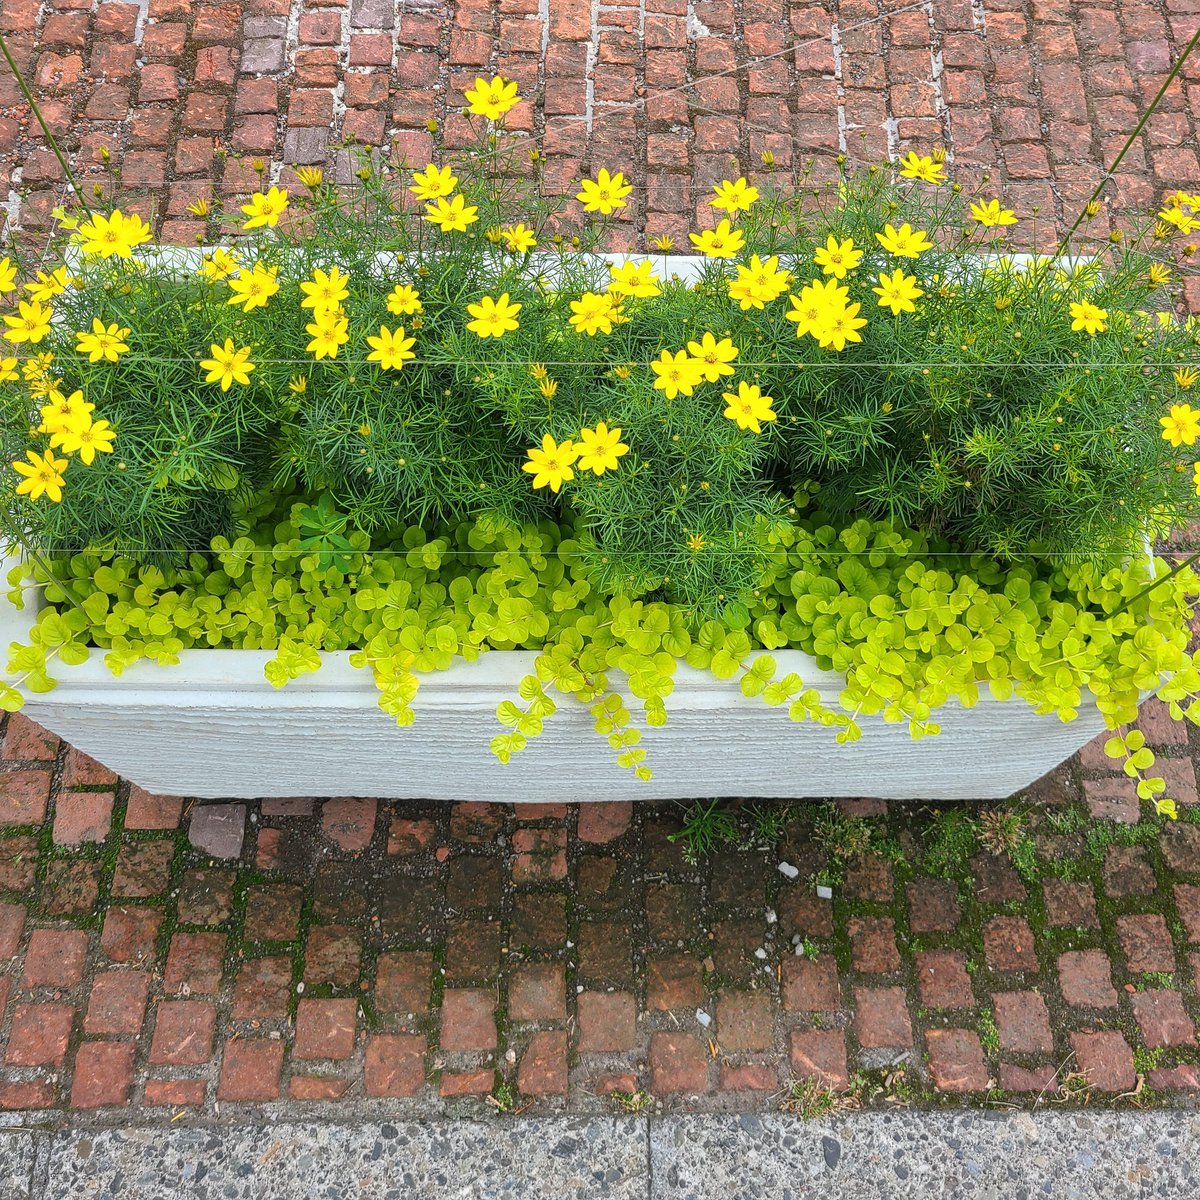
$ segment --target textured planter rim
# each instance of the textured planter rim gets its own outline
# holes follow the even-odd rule
[[[852,745],[838,746],[831,728],[790,722],[785,711],[743,696],[737,684],[680,664],[664,727],[642,731],[653,780],[642,784],[616,765],[614,752],[593,730],[587,709],[564,698],[540,737],[505,766],[488,749],[499,700],[517,697],[518,681],[532,670],[535,651],[487,651],[475,663],[456,661],[448,670],[422,676],[414,725],[401,729],[379,707],[371,673],[350,666],[350,651],[322,652],[322,668],[275,690],[262,675],[271,650],[187,649],[174,667],[143,661],[112,677],[99,649],[82,665],[52,664],[53,692],[27,696],[25,714],[150,792],[207,798],[355,795],[387,798],[536,802],[714,797],[878,797],[894,799],[1001,799],[1020,790],[1061,763],[1104,729],[1102,717],[1090,701],[1069,725],[1035,713],[1019,699],[1001,703],[985,693],[971,710],[952,703],[937,712],[942,734],[913,743],[905,726],[862,717],[863,738]],[[799,650],[774,652],[781,673],[795,671],[833,705],[845,681]],[[27,640],[42,598],[40,590],[27,587],[24,611],[0,600],[0,644]]]

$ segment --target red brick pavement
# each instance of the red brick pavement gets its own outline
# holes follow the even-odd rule
[[[86,182],[160,217],[166,237],[191,242],[204,230],[186,209],[199,196],[244,193],[257,183],[256,158],[269,178],[289,184],[292,165],[319,164],[352,181],[347,143],[376,147],[387,162],[424,164],[438,142],[455,147],[467,137],[460,96],[477,74],[497,71],[518,81],[525,99],[509,122],[544,151],[547,187],[561,191],[598,166],[624,170],[639,185],[619,237],[635,250],[660,233],[680,240],[698,218],[710,184],[734,170],[761,172],[763,151],[789,176],[829,177],[835,153],[868,160],[945,145],[954,177],[973,191],[985,176],[1023,216],[1037,214],[1015,236],[1047,243],[1057,223],[1074,218],[1200,21],[1200,0],[928,0],[924,4],[891,0],[653,0],[611,5],[591,0],[165,0],[0,0],[0,28],[41,99],[43,113]],[[1195,136],[1200,94],[1200,55],[1188,62],[1109,188],[1111,211],[1144,210],[1170,188],[1200,184]],[[0,149],[10,166],[24,226],[42,226],[64,190],[61,175],[11,77],[0,71]]]
[[[814,829],[812,805],[797,805],[778,842],[748,850],[725,847],[695,865],[683,855],[677,806],[647,804],[486,806],[299,799],[246,805],[220,860],[195,847],[210,809],[135,789],[17,715],[0,727],[0,1109],[165,1110],[175,1115],[257,1105],[345,1114],[403,1101],[412,1113],[487,1111],[489,1094],[530,1112],[613,1109],[611,1093],[645,1091],[666,1108],[760,1110],[780,1105],[795,1082],[809,1080],[863,1103],[966,1101],[1128,1103],[1120,1095],[1140,1087],[1136,1103],[1176,1103],[1200,1089],[1200,805],[1186,799],[1180,821],[1130,823],[1089,785],[1115,781],[1095,746],[1017,799],[1037,858],[1032,868],[981,851],[937,874],[922,857],[936,835],[938,813],[921,805],[844,803],[844,810],[870,809],[880,851],[844,864],[832,902],[816,895],[813,878],[831,862]],[[1179,742],[1154,703],[1142,718],[1165,762],[1195,786],[1194,747]],[[776,868],[782,860],[799,868],[794,882]]]

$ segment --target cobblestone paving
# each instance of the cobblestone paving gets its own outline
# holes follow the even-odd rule
[[[143,793],[17,715],[6,720],[0,769],[0,1106],[12,1109],[141,1109],[199,1115],[265,1103],[364,1115],[403,1099],[402,1112],[489,1112],[489,1097],[531,1113],[614,1111],[611,1092],[646,1092],[667,1111],[774,1110],[796,1080],[814,1080],[865,1105],[1008,1101],[1015,1103],[1188,1103],[1200,1087],[1195,1021],[1200,1015],[1200,828],[1193,758],[1158,709],[1148,708],[1143,722],[1186,813],[1178,823],[1143,822],[1096,746],[1012,803],[1028,827],[1037,860],[977,853],[937,866],[937,833],[946,819],[920,806],[848,800],[842,810],[869,818],[877,849],[845,862],[831,901],[819,898],[812,878],[832,863],[813,826],[814,805],[797,805],[775,845],[721,850],[691,866],[677,840],[679,806],[642,804],[549,805],[396,804],[351,798],[204,806]]]
[[[738,169],[761,172],[763,151],[772,152],[778,171],[828,179],[838,151],[865,161],[945,145],[954,177],[971,190],[987,176],[1022,215],[1037,213],[1015,236],[1052,243],[1056,223],[1073,220],[1199,23],[1200,0],[649,0],[611,5],[592,0],[143,0],[0,0],[0,28],[41,99],[44,115],[85,179],[160,217],[166,237],[188,242],[205,232],[186,207],[201,195],[244,193],[259,182],[252,161],[261,159],[270,178],[294,187],[293,164],[321,164],[353,179],[345,144],[375,147],[388,162],[424,163],[436,145],[459,146],[467,136],[460,95],[478,73],[497,71],[518,81],[527,100],[510,115],[510,125],[542,148],[549,190],[572,189],[582,173],[604,166],[625,171],[639,185],[619,240],[641,250],[649,237],[667,233],[686,247],[685,232],[712,215],[703,203],[711,183]],[[1195,136],[1200,93],[1200,54],[1186,64],[1110,187],[1111,216],[1155,204],[1164,191],[1200,180]],[[28,229],[43,225],[64,191],[61,173],[10,76],[0,70],[0,147],[15,186],[9,202]],[[1191,280],[1190,301],[1200,306],[1200,282]]]

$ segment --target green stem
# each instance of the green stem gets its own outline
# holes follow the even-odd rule
[[[1119,605],[1109,616],[1117,615],[1153,590],[1169,580],[1200,559],[1200,550],[1179,562],[1165,575],[1156,579]]]

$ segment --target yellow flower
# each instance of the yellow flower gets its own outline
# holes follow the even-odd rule
[[[439,168],[430,162],[423,171],[414,173],[413,182],[409,189],[420,201],[431,201],[452,195],[458,183],[458,179],[452,172],[449,166]]]
[[[674,248],[674,240],[668,235],[663,234],[651,239],[650,245],[664,254],[667,253]]]
[[[538,385],[538,389],[541,395],[548,400],[553,398],[556,394],[558,389],[558,383],[555,379],[543,378]]]
[[[1172,820],[1178,820],[1178,813],[1176,802],[1172,799],[1164,797],[1155,798],[1155,803],[1156,815],[1165,816]]]
[[[62,293],[71,282],[66,267],[62,266],[49,275],[43,272],[38,272],[36,280],[25,284],[25,290],[29,292],[32,300],[42,304],[49,304],[54,297]]]
[[[210,383],[219,382],[223,391],[228,391],[233,381],[244,385],[249,383],[249,373],[255,369],[255,365],[250,360],[251,349],[248,345],[235,349],[232,339],[227,337],[223,346],[212,344],[210,348],[211,358],[201,360],[200,367],[208,372],[205,381]]]
[[[892,274],[881,273],[878,277],[880,285],[872,289],[879,297],[878,303],[880,307],[890,308],[893,314],[898,316],[902,312],[915,312],[914,300],[925,294],[923,289],[918,286],[915,276],[905,274],[902,268],[896,268]]]
[[[125,340],[130,335],[130,329],[121,327],[115,322],[106,327],[99,318],[93,318],[91,333],[83,332],[76,332],[77,351],[82,354],[88,354],[90,363],[95,363],[103,359],[110,362],[117,362],[121,354],[128,351],[129,347]]]
[[[970,206],[970,212],[973,219],[981,225],[987,228],[1012,225],[1018,222],[1014,211],[1001,207],[998,197],[985,202],[982,198],[977,202],[973,202]]]
[[[99,420],[83,426],[63,429],[53,434],[50,444],[52,448],[58,447],[68,454],[77,453],[85,465],[91,466],[97,453],[112,453],[115,434],[106,420]]]
[[[1185,234],[1189,233],[1195,228],[1200,227],[1200,223],[1182,209],[1178,207],[1166,207],[1157,214],[1161,221],[1176,228],[1180,232]]]
[[[489,82],[476,77],[474,88],[466,90],[464,97],[468,104],[468,111],[475,115],[484,117],[489,120],[498,120],[520,101],[516,81],[507,81],[498,75]]]
[[[240,265],[236,258],[223,249],[218,249],[204,256],[198,271],[201,276],[210,282],[214,282],[227,277],[235,273],[240,269]]]
[[[925,231],[914,231],[908,223],[904,223],[898,231],[888,222],[883,233],[877,233],[876,238],[885,251],[897,257],[916,258],[923,252],[931,248],[932,243],[928,241]]]
[[[44,456],[33,450],[27,450],[27,462],[17,461],[12,464],[14,470],[24,477],[15,489],[18,494],[25,494],[35,501],[45,494],[53,502],[58,503],[62,500],[63,475],[68,465],[67,458],[57,459],[49,449]]]
[[[687,350],[681,350],[673,354],[664,348],[659,359],[650,363],[651,368],[655,375],[654,388],[663,391],[668,401],[680,394],[691,396],[695,389],[704,379],[703,364],[688,355]]]
[[[557,444],[551,434],[547,433],[543,436],[541,447],[527,450],[528,461],[521,468],[534,476],[533,487],[537,489],[548,486],[555,494],[560,490],[562,483],[575,478],[571,467],[579,453],[570,439]]]
[[[405,362],[416,357],[412,349],[416,339],[407,335],[403,326],[398,326],[394,332],[381,325],[378,337],[368,336],[366,341],[373,349],[368,356],[368,361],[377,362],[383,370],[401,370]]]
[[[0,261],[0,295],[7,294],[16,290],[17,272],[9,257],[5,256]]]
[[[150,229],[135,212],[127,217],[118,209],[107,217],[97,213],[78,228],[82,251],[88,255],[96,255],[106,259],[112,257],[129,258],[134,248],[152,238]]]
[[[49,333],[51,325],[52,309],[37,302],[28,302],[21,301],[18,305],[19,315],[5,314],[4,321],[9,327],[4,334],[7,339],[15,343],[29,342],[36,345]]]
[[[1179,368],[1174,373],[1174,379],[1179,388],[1183,390],[1189,390],[1200,378],[1200,371],[1190,368]]]
[[[786,315],[787,319],[796,322],[798,338],[808,334],[816,336],[816,331],[829,311],[843,309],[848,300],[849,290],[837,283],[836,279],[831,278],[826,280],[813,280],[803,288],[799,296],[790,296],[792,307]]]
[[[543,380],[548,377],[548,373],[547,369],[543,363],[535,362],[529,366],[529,373],[532,378],[536,380]]]
[[[322,168],[311,166],[302,166],[294,168],[295,174],[299,182],[309,190],[315,192],[321,185],[324,179],[324,174]]]
[[[308,382],[307,377],[300,375],[295,375],[289,379],[288,387],[290,391],[296,394],[301,395],[306,392]]]
[[[772,408],[773,401],[771,397],[763,395],[759,386],[740,381],[738,393],[724,392],[723,397],[727,406],[723,412],[723,416],[736,422],[740,430],[751,430],[756,434],[762,432],[760,421],[775,421],[776,415]]]
[[[260,192],[253,193],[248,203],[241,206],[241,211],[248,216],[241,228],[248,230],[265,226],[275,227],[288,206],[288,190],[272,186],[266,193]]]
[[[660,295],[661,291],[658,285],[658,277],[653,274],[652,264],[647,260],[636,263],[631,259],[619,265],[610,262],[609,268],[611,278],[608,287],[608,292],[629,297],[648,298]]]
[[[579,332],[592,336],[599,332],[606,334],[611,333],[615,309],[613,297],[602,293],[586,292],[577,300],[569,302],[572,313],[568,323]]]
[[[466,232],[468,226],[478,220],[478,207],[466,204],[464,197],[460,194],[456,194],[449,198],[439,197],[425,205],[425,219],[436,225],[444,232]]]
[[[848,271],[857,268],[863,256],[863,252],[855,249],[852,237],[840,242],[834,235],[830,234],[825,247],[818,247],[814,254],[814,261],[825,273],[839,279],[844,279]]]
[[[583,428],[580,432],[580,441],[577,447],[578,460],[577,465],[581,471],[590,470],[597,476],[603,475],[606,470],[616,470],[618,466],[618,459],[628,453],[630,447],[619,440],[622,432],[621,427],[608,428],[605,422],[601,421],[594,428]]]
[[[423,311],[423,307],[417,290],[409,284],[396,284],[386,299],[388,311],[394,315],[411,315]]]
[[[51,351],[28,357],[22,366],[22,375],[28,385],[31,397],[35,399],[39,399],[47,395],[55,383],[50,373],[50,368],[54,357]]]
[[[1090,335],[1107,331],[1107,310],[1100,308],[1088,301],[1071,302],[1069,308],[1072,319],[1072,331],[1085,331]]]
[[[1161,417],[1160,424],[1163,428],[1162,438],[1170,442],[1173,447],[1177,448],[1181,445],[1192,446],[1200,434],[1200,411],[1192,409],[1188,404],[1171,405],[1169,416]]]
[[[187,205],[187,211],[198,218],[204,218],[208,216],[210,212],[210,204],[208,200],[204,198],[200,198]]]
[[[710,208],[726,211],[731,217],[740,211],[749,210],[759,198],[759,192],[754,186],[750,185],[744,177],[740,177],[735,181],[725,180],[714,186],[714,198],[709,201]]]
[[[842,351],[847,343],[856,343],[862,340],[858,330],[867,324],[867,320],[858,316],[861,306],[856,302],[839,308],[828,308],[813,333],[822,348]]]
[[[737,277],[728,283],[728,295],[738,301],[742,311],[752,308],[761,309],[787,291],[789,272],[778,270],[778,256],[771,256],[764,261],[756,253],[747,265],[736,265]]]
[[[944,183],[944,167],[940,161],[935,161],[931,156],[918,156],[914,151],[910,151],[901,161],[901,169],[899,173],[901,177],[919,180],[936,185]]]
[[[473,320],[467,323],[467,328],[482,338],[492,337],[499,338],[508,332],[517,330],[519,326],[516,316],[522,307],[521,303],[514,303],[510,301],[509,293],[505,292],[495,299],[486,295],[477,303],[467,305],[467,311]]]
[[[232,305],[241,305],[247,313],[258,307],[265,307],[271,297],[279,291],[279,285],[276,278],[278,269],[274,266],[268,269],[263,269],[260,263],[256,263],[251,271],[242,270],[237,276],[229,279],[229,284],[232,294],[226,302]]]
[[[342,274],[335,264],[327,274],[321,267],[314,268],[311,280],[301,281],[299,286],[304,295],[300,307],[313,309],[314,317],[321,313],[341,307],[341,302],[348,297],[348,275]]]
[[[1148,271],[1148,280],[1151,285],[1155,287],[1161,287],[1170,282],[1172,275],[1170,268],[1165,264],[1156,262],[1151,265]]]
[[[349,341],[348,319],[339,309],[325,311],[304,327],[312,337],[306,348],[318,361],[325,357],[336,358],[339,348]]]
[[[509,251],[516,253],[525,253],[537,246],[535,234],[522,223],[502,228],[500,232]]]
[[[730,364],[737,358],[739,351],[730,338],[726,337],[718,341],[711,332],[705,332],[700,341],[689,341],[687,345],[688,352],[700,365],[704,380],[708,382],[715,382],[723,376],[734,374],[734,369]]]
[[[39,432],[54,434],[64,430],[80,428],[91,423],[91,414],[94,410],[94,405],[86,401],[81,390],[77,389],[69,395],[52,388],[48,395],[49,403],[41,407],[40,412],[42,423]]]
[[[744,248],[745,240],[742,231],[731,227],[728,219],[723,218],[714,230],[703,231],[699,234],[689,234],[689,238],[695,247],[708,257],[715,258],[733,258]]]
[[[17,357],[5,357],[0,360],[0,383],[8,382],[17,380],[21,377],[16,369],[18,362]]]
[[[576,196],[587,212],[598,212],[606,216],[615,211],[626,207],[625,197],[632,191],[632,186],[627,184],[622,171],[610,176],[608,170],[603,168],[598,171],[595,181],[585,179],[581,181],[581,190]]]
[[[703,550],[707,545],[707,541],[702,535],[693,533],[687,537],[686,544],[689,550],[694,554]]]

